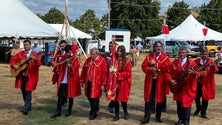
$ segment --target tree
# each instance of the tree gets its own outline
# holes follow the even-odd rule
[[[222,18],[222,1],[220,0],[211,0],[208,5],[203,4],[200,8],[200,16],[198,18],[199,21],[203,23],[205,20],[206,22],[206,26],[217,31],[222,32],[222,24],[221,26]]]
[[[75,20],[75,21],[71,24],[75,27],[83,31],[92,35],[94,39],[99,39],[99,37],[98,37],[102,32],[104,29],[104,25],[101,24],[99,19],[96,16],[94,11],[90,9],[88,10],[81,16],[80,17],[80,18]]]
[[[167,24],[168,24],[170,29],[173,29],[174,28],[184,21],[190,14],[189,8],[188,10],[189,5],[183,1],[181,2],[175,2],[172,7],[170,7],[167,11],[168,18],[167,20]]]
[[[101,39],[105,39],[105,32],[108,27],[108,14],[104,15],[103,15],[100,21],[100,34],[97,36]]]
[[[64,22],[64,14],[59,10],[54,7],[55,8],[51,8],[48,13],[47,12],[44,16],[40,17],[42,19],[47,23],[59,24],[63,24]]]
[[[160,8],[160,4],[158,1],[154,0],[155,1],[149,0],[123,0],[111,0],[111,28],[120,28],[129,29],[131,32],[131,37],[134,38],[138,36],[144,38],[147,36],[151,36],[155,35],[160,34],[161,28],[161,22],[158,15]]]

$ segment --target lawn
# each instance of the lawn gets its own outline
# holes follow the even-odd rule
[[[24,116],[20,111],[23,106],[23,102],[21,93],[19,89],[14,89],[14,78],[9,75],[10,70],[7,66],[7,64],[0,64],[0,89],[1,93],[0,100],[0,124],[5,125],[58,125],[96,125],[135,125],[140,124],[140,120],[142,120],[144,113],[143,89],[144,81],[144,74],[141,69],[141,64],[146,54],[142,54],[139,59],[137,66],[133,67],[133,79],[131,92],[130,97],[128,104],[128,109],[130,117],[127,121],[123,119],[123,114],[121,106],[120,109],[120,120],[116,122],[111,121],[115,114],[108,112],[107,108],[108,102],[104,95],[100,100],[100,108],[97,119],[92,121],[88,120],[89,108],[89,104],[87,99],[84,94],[82,88],[82,95],[74,99],[74,104],[72,112],[72,116],[68,117],[68,118],[64,116],[67,107],[63,107],[62,116],[54,119],[50,118],[53,113],[55,112],[56,108],[57,99],[56,94],[56,86],[51,83],[52,72],[52,68],[45,66],[41,66],[40,71],[40,76],[37,88],[37,90],[33,92],[32,110],[28,115]],[[217,88],[216,99],[209,102],[208,112],[207,110],[208,119],[203,119],[198,116],[191,115],[191,125],[221,125],[222,117],[222,109],[221,107],[222,103],[221,99],[222,95],[222,78],[221,74],[216,74],[216,80]],[[167,112],[162,114],[162,118],[163,122],[165,122],[160,125],[173,125],[177,121],[176,108],[175,102],[172,99],[172,94],[167,96]],[[155,122],[155,115],[152,115],[149,125],[155,125],[160,123]],[[192,111],[192,115],[195,109],[193,104]]]

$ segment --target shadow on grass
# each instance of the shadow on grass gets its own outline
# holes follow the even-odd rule
[[[22,106],[18,104],[13,104],[5,103],[1,102],[0,105],[0,109],[14,109],[21,110],[22,108]]]

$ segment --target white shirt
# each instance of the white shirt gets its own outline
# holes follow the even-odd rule
[[[182,67],[187,61],[187,57],[184,58],[179,60],[182,62],[180,62]]]
[[[207,60],[200,59],[200,64],[202,65],[206,64],[206,62]]]
[[[26,50],[27,54],[26,57],[27,55],[27,60],[31,55],[32,50],[31,49],[27,52]]]
[[[68,65],[66,65],[66,69],[64,77],[61,83],[63,84],[67,84],[68,80],[66,79],[68,79],[67,74],[68,69]]]
[[[156,60],[157,59],[160,57],[161,53],[157,54],[154,54]]]

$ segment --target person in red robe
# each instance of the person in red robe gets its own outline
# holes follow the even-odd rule
[[[109,52],[107,53],[105,53],[105,57],[107,64],[107,71],[108,71],[110,67],[112,62],[112,58],[115,58],[115,56],[111,56],[116,54],[116,50],[112,50],[116,48],[116,47],[115,43],[116,44],[114,41],[110,41],[112,42],[109,42]],[[114,113],[114,102],[115,101],[111,100],[108,105],[108,109],[110,113]],[[109,76],[110,72],[107,72],[107,86],[109,83],[108,84],[109,81]],[[106,86],[106,91],[108,89]]]
[[[65,50],[64,52],[65,47],[67,44],[68,43],[64,40],[61,40],[59,43],[59,49],[55,54],[54,56],[50,62],[50,63],[53,67],[53,71],[52,82],[53,85],[58,83],[59,73],[57,64],[58,64],[60,63],[62,58],[65,54]],[[65,106],[67,102],[67,95],[64,95],[63,100],[63,104],[61,104]]]
[[[116,77],[116,84],[114,89],[115,91],[115,96],[111,99],[114,103],[115,111],[115,116],[113,119],[113,121],[115,121],[119,120],[119,102],[121,102],[123,108],[124,114],[124,119],[128,120],[129,116],[127,109],[127,104],[131,88],[132,80],[132,66],[129,59],[126,58],[126,50],[124,46],[122,45],[118,47],[115,57],[116,58],[113,64],[114,65],[109,68],[109,71],[115,73]],[[113,90],[108,89],[107,92],[108,97],[113,91]]]
[[[52,83],[55,84],[58,82],[58,77],[59,73],[58,70],[58,66],[56,64],[60,62],[61,62],[62,55],[63,57],[65,55],[65,51],[64,50],[66,45],[66,41],[65,40],[61,40],[59,43],[59,49],[54,56],[50,62],[53,67],[53,74],[54,72],[52,79]]]
[[[78,56],[73,55],[71,45],[66,45],[65,49],[65,53],[66,53],[62,58],[60,63],[58,66],[59,77],[58,78],[57,90],[58,100],[57,105],[57,109],[55,113],[52,117],[53,118],[60,116],[61,116],[61,111],[64,94],[67,95],[67,96],[69,100],[67,112],[65,114],[66,117],[70,116],[71,114],[73,103],[73,98],[78,96],[81,95],[81,89],[79,81],[79,63]]]
[[[171,63],[171,62],[168,57],[164,52],[163,54],[163,45],[160,41],[158,41],[153,44],[154,52],[147,55],[143,62],[141,66],[143,71],[146,75],[145,77],[144,88],[144,94],[145,108],[145,112],[144,119],[140,122],[143,124],[148,123],[150,119],[151,111],[152,108],[155,102],[157,103],[156,106],[156,121],[161,123],[162,122],[161,117],[162,110],[164,107],[164,103],[166,99],[165,96],[166,98],[167,88],[166,75],[168,72],[168,68]]]
[[[195,70],[196,63],[192,60],[187,57],[187,50],[185,47],[181,47],[180,49],[179,47],[179,58],[174,60],[172,63],[169,68],[169,73],[167,76],[169,83],[170,88],[173,93],[173,99],[176,101],[177,105],[177,111],[178,119],[179,119],[175,124],[175,125],[179,125],[183,124],[185,125],[189,125],[190,121],[190,117],[191,109],[192,104],[196,96],[196,94],[197,80],[200,74],[199,71]]]
[[[105,59],[99,54],[99,50],[96,48],[92,48],[90,51],[90,57],[86,59],[86,60],[82,68],[81,76],[80,77],[80,81],[85,87],[85,95],[86,95],[91,107],[90,112],[89,120],[93,120],[96,119],[98,110],[99,110],[99,100],[102,94],[102,90],[100,89],[104,89],[106,85],[107,76],[106,78],[107,70],[107,64]]]
[[[76,42],[74,40],[72,43],[72,50],[73,54],[78,54],[79,48]]]
[[[216,88],[215,81],[215,73],[219,72],[218,71],[218,68],[216,64],[212,58],[209,58],[209,53],[207,50],[203,50],[201,53],[201,58],[196,59],[195,61],[198,66],[199,64],[199,69],[201,73],[201,77],[198,79],[197,88],[197,93],[195,101],[196,106],[196,110],[194,113],[194,115],[198,115],[201,111],[201,117],[203,118],[207,118],[206,113],[208,106],[208,101],[211,100],[215,99],[215,92]],[[202,105],[200,99],[202,96]]]
[[[20,88],[21,90],[24,102],[24,106],[22,110],[20,111],[25,115],[27,115],[30,110],[31,112],[32,94],[32,90],[33,92],[36,88],[38,82],[39,74],[39,68],[41,64],[41,60],[39,54],[31,50],[31,41],[29,40],[25,40],[23,44],[24,46],[24,51],[22,51],[18,53],[13,57],[12,58],[10,62],[10,67],[15,69],[19,70],[19,64],[25,60],[26,61],[27,61],[26,65],[27,65],[25,70],[21,71],[19,75],[17,76],[16,77],[15,84],[15,88]]]

